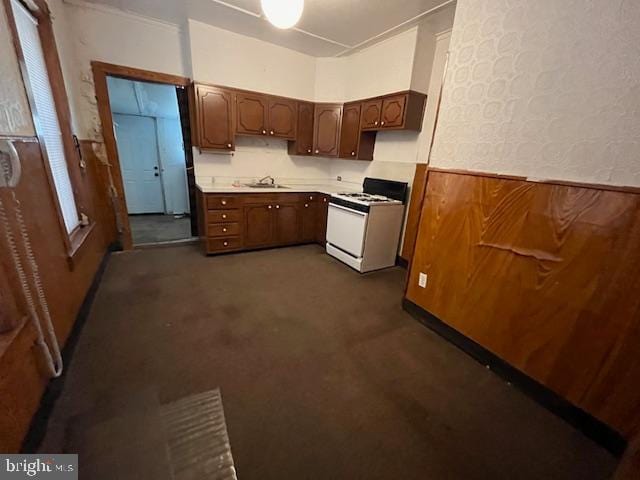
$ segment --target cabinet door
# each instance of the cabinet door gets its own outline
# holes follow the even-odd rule
[[[301,229],[299,205],[296,203],[283,203],[274,205],[274,215],[275,243],[279,245],[283,245],[299,243],[301,238]]]
[[[325,246],[326,242],[327,219],[328,215],[329,195],[323,195],[319,197],[317,215],[318,219],[316,225],[316,240],[320,245]]]
[[[232,95],[230,91],[214,87],[198,85],[196,97],[198,120],[199,147],[203,148],[231,150],[234,146],[233,117],[234,112]]]
[[[384,98],[382,105],[382,111],[380,125],[383,128],[398,127],[402,127],[404,124],[405,111],[407,96],[403,94]]]
[[[266,96],[258,94],[244,93],[236,93],[236,108],[237,114],[236,133],[244,135],[267,135],[268,100]]]
[[[273,244],[273,204],[257,204],[255,205],[246,205],[244,208],[244,243],[245,247],[255,247],[268,246]]]
[[[339,142],[341,123],[342,106],[338,104],[315,104],[314,127],[314,154],[320,156],[337,157],[339,152]]]
[[[269,135],[292,140],[296,138],[297,112],[297,104],[294,100],[272,97],[269,100]]]
[[[318,211],[319,203],[315,201],[306,201],[302,205],[301,212],[302,219],[301,221],[302,225],[301,242],[312,242],[316,241],[318,225]]]
[[[340,139],[340,149],[339,156],[342,158],[357,158],[360,134],[360,124],[361,104],[348,104],[344,106]]]
[[[295,142],[289,142],[289,154],[294,155],[313,155],[314,115],[314,104],[306,102],[299,102],[297,108],[297,129]]]
[[[379,128],[381,116],[382,104],[382,100],[373,100],[362,103],[362,107],[361,122],[361,127],[363,130],[370,129],[374,130]]]

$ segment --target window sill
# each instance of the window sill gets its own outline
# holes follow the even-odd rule
[[[69,237],[69,244],[68,255],[67,255],[70,267],[73,271],[78,254],[95,228],[96,224],[93,220],[88,226],[79,227],[73,231]]]

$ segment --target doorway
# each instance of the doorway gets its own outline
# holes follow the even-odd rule
[[[190,138],[190,115],[187,88],[190,82],[186,78],[92,61],[96,91],[106,150],[110,165],[115,206],[119,221],[122,245],[126,249],[141,246],[196,240],[198,231],[195,201],[195,183]]]

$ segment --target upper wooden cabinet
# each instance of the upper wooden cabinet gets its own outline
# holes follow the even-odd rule
[[[298,102],[297,109],[297,134],[294,142],[289,142],[289,146],[288,150],[291,155],[313,155],[314,117],[314,104],[310,102]]]
[[[375,130],[379,129],[380,120],[382,107],[382,99],[375,99],[373,100],[365,101],[362,105],[362,117],[361,128],[364,130],[371,129]]]
[[[361,121],[362,103],[350,103],[344,105],[343,110],[339,156],[340,158],[366,160],[372,160],[376,134],[376,131],[361,131]]]
[[[342,104],[331,104],[321,103],[315,104],[314,117],[314,155],[329,157],[337,157],[339,153],[339,142],[341,125],[342,109]]]
[[[193,143],[203,149],[215,149],[232,150],[234,146],[234,130],[233,126],[234,112],[233,96],[230,90],[210,86],[198,85],[195,91],[195,100],[197,124],[195,141]]]
[[[270,97],[268,104],[268,135],[292,140],[296,138],[297,124],[297,102],[289,99],[274,97]]]
[[[267,135],[268,113],[269,106],[267,97],[263,95],[250,93],[238,92],[236,95],[236,133],[242,135]]]
[[[386,130],[421,130],[427,95],[411,91],[402,92],[345,104],[325,103],[313,103],[242,90],[197,84],[194,90],[194,144],[205,149],[234,150],[234,135],[272,136],[289,140],[288,152],[292,155],[311,155],[369,160],[373,159],[376,132]]]

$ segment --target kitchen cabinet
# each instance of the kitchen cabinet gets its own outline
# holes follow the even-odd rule
[[[382,106],[382,99],[375,99],[373,100],[365,101],[362,105],[362,114],[361,127],[363,130],[367,130],[371,129],[376,130],[379,128]]]
[[[328,196],[316,193],[273,193],[207,194],[201,192],[197,201],[201,223],[200,235],[207,254],[214,254],[261,248],[317,242],[324,246],[326,231]]]
[[[342,112],[342,104],[329,104],[321,103],[315,105],[314,114],[314,155],[329,157],[337,157],[339,152],[339,143]]]
[[[238,92],[236,95],[236,133],[240,135],[268,135],[268,98],[263,95],[250,93]]]
[[[313,155],[314,117],[314,104],[309,102],[298,102],[297,109],[297,129],[295,141],[289,142],[288,153],[292,155]]]
[[[232,91],[225,89],[203,85],[196,85],[195,97],[196,115],[197,120],[196,137],[193,143],[203,149],[233,150],[235,145],[233,124],[234,120],[234,109]]]
[[[404,120],[404,114],[406,110],[407,95],[398,95],[396,96],[383,98],[381,115],[380,126],[385,128],[396,127],[402,127]]]
[[[328,216],[329,196],[324,194],[319,196],[318,201],[317,213],[318,219],[316,226],[316,242],[325,247],[326,242],[327,220]]]
[[[246,205],[244,208],[244,245],[247,247],[264,247],[273,244],[273,216],[272,214],[273,206],[270,202],[265,203]]]
[[[278,202],[274,207],[274,236],[275,244],[280,245],[286,245],[298,243],[301,241],[300,209],[298,203],[286,203]]]
[[[373,155],[376,133],[375,131],[361,131],[361,119],[362,103],[351,103],[344,105],[340,138],[340,144],[339,157],[347,159],[373,160]]]
[[[292,140],[296,138],[297,124],[297,102],[289,99],[276,97],[270,97],[268,103],[269,107],[268,112],[268,131],[269,135]]]

